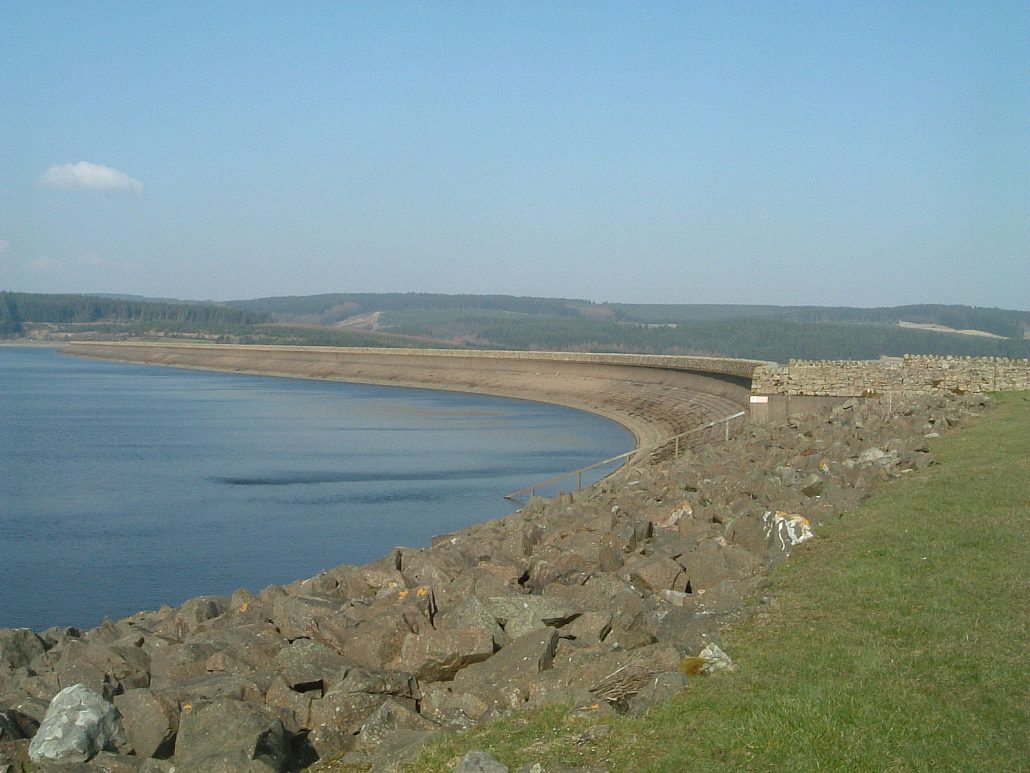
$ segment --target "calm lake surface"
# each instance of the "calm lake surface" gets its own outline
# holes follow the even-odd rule
[[[515,507],[502,494],[633,448],[633,436],[615,423],[584,412],[525,401],[434,391],[202,372],[96,361],[61,355],[51,349],[0,348],[0,627],[97,626],[105,615],[113,619],[197,596],[290,582],[343,563],[362,564],[383,556],[392,546],[427,546],[430,537],[511,512]]]

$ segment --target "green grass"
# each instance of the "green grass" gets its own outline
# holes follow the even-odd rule
[[[613,771],[783,770],[800,771],[1030,771],[1030,393],[1007,395],[977,426],[932,442],[940,465],[889,485],[861,508],[824,527],[772,576],[775,603],[724,636],[724,648],[740,665],[737,673],[694,678],[682,696],[640,718],[583,719],[556,708],[523,713],[468,733],[445,736],[423,752],[411,771],[450,771],[467,749],[487,749],[513,770],[526,762],[606,767]]]

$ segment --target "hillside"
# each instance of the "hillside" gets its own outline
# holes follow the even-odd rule
[[[408,294],[342,294],[271,298],[229,302],[233,307],[272,314],[281,324],[304,323],[326,326],[345,325],[349,319],[360,319],[365,325],[374,314],[374,332],[447,342],[460,345],[499,348],[717,355],[785,361],[791,358],[874,358],[908,353],[1016,357],[1030,357],[1030,343],[1023,338],[1030,325],[1030,312],[962,306],[922,305],[867,309],[842,307],[683,304],[599,304],[584,300],[412,293]],[[1002,338],[974,337],[951,332],[900,326],[904,322],[958,330],[979,330]]]
[[[107,296],[71,296],[0,293],[0,337],[135,339],[191,338],[231,343],[392,347],[454,347],[707,355],[786,361],[790,359],[865,359],[912,354],[1030,358],[1030,312],[965,306],[919,305],[883,308],[747,305],[597,303],[578,299],[557,299],[495,295],[453,295],[418,293],[345,293],[275,297],[223,302],[156,301]]]

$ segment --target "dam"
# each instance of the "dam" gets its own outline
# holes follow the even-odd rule
[[[640,449],[654,448],[668,439],[745,410],[753,374],[764,361],[690,356],[443,349],[344,348],[307,346],[270,346],[184,343],[74,342],[61,349],[68,354],[137,363],[231,372],[468,392],[541,401],[589,411],[616,421],[632,432]]]

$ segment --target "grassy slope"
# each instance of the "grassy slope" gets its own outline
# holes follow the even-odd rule
[[[680,697],[640,719],[620,718],[610,722],[611,734],[591,741],[593,720],[574,719],[559,709],[531,712],[464,735],[448,737],[425,752],[412,771],[449,771],[466,749],[489,749],[512,768],[529,761],[605,766],[613,771],[756,770],[1030,770],[1030,394],[1009,395],[977,426],[932,443],[941,465],[890,485],[859,510],[826,527],[773,575],[775,603],[748,623],[726,633],[724,647],[741,667],[737,673],[696,678]]]

